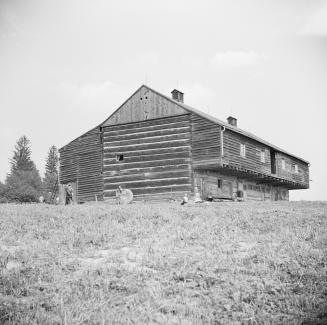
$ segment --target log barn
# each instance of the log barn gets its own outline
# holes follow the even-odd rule
[[[238,127],[236,118],[230,116],[225,122],[184,104],[184,94],[176,89],[172,91],[170,98],[142,84],[142,86],[102,123],[72,141],[60,149],[60,165],[59,178],[61,193],[65,184],[71,184],[74,189],[74,200],[79,203],[87,201],[114,199],[118,186],[132,191],[135,200],[180,199],[187,193],[191,197],[195,194],[203,199],[258,200],[289,200],[289,190],[309,188],[309,162],[290,153]]]

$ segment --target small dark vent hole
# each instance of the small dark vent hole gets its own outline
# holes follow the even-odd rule
[[[123,161],[124,157],[123,155],[116,155],[116,161],[118,162],[119,161]]]

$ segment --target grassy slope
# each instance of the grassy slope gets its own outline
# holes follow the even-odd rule
[[[95,205],[69,206],[26,205],[22,206],[0,205],[0,324],[208,324],[323,324],[327,323],[327,274],[327,203],[302,203],[222,203],[194,206],[182,206],[174,204],[137,204],[126,206]]]

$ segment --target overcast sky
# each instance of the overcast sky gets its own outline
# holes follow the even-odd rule
[[[62,146],[103,121],[143,83],[168,96],[175,87],[184,92],[184,103],[224,120],[231,114],[238,118],[238,126],[257,135],[294,154],[310,161],[310,190],[291,191],[290,199],[326,200],[327,162],[327,1],[301,0],[198,1],[184,0],[146,1],[74,0],[0,0],[0,181],[4,180],[10,168],[9,163],[17,139],[24,134],[31,140],[32,157],[42,175],[47,151],[51,145]]]

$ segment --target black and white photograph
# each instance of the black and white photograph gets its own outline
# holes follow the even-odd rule
[[[268,324],[327,325],[327,110],[327,0],[120,0],[0,0],[0,325],[101,325],[122,324],[177,325],[202,324],[263,325]]]

